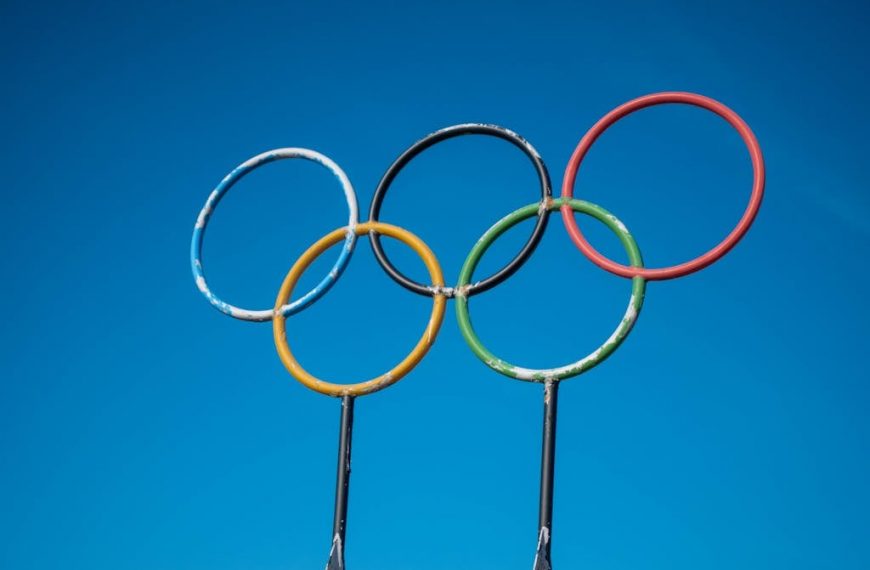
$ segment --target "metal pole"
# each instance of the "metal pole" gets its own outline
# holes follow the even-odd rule
[[[354,396],[344,395],[341,401],[341,412],[335,502],[332,546],[326,570],[345,570],[344,556],[351,463],[351,446],[353,422]]]
[[[538,542],[535,560],[534,570],[552,570],[551,557],[552,515],[553,511],[554,477],[558,391],[559,382],[555,381],[546,381],[544,387],[544,413],[542,449]]]

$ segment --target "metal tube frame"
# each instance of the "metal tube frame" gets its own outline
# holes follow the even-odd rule
[[[335,500],[333,530],[333,539],[326,570],[345,570],[344,558],[350,476],[351,470],[351,450],[354,408],[354,396],[346,395],[341,398],[341,410]]]
[[[552,524],[554,488],[554,479],[558,393],[559,381],[547,381],[544,385],[544,414],[543,426],[539,513],[538,536],[538,541],[534,566],[534,570],[552,570],[551,558]]]

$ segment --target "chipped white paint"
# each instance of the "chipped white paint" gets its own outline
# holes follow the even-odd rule
[[[344,569],[343,551],[341,536],[336,532],[329,555],[329,559],[325,570],[333,570],[336,568]]]
[[[533,570],[538,570],[542,568],[549,568],[549,561],[542,562],[539,558],[544,551],[546,546],[550,541],[550,529],[544,526],[540,530],[533,567]]]
[[[205,205],[199,214],[194,228],[200,229],[204,228],[208,219],[210,216],[215,205],[218,200],[219,195],[217,190],[213,190],[207,200]]]
[[[457,293],[453,287],[448,287],[441,285],[434,285],[429,287],[429,289],[433,295],[442,295],[449,299],[454,297]]]
[[[614,215],[610,214],[607,217],[610,221],[614,223],[620,230],[621,231],[625,233],[629,233],[627,227],[617,218]]]

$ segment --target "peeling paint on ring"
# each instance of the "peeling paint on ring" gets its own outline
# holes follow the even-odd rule
[[[325,155],[309,149],[291,147],[271,150],[250,158],[232,170],[209,195],[196,220],[191,240],[190,259],[193,276],[198,288],[212,306],[221,312],[238,319],[259,322],[271,320],[276,310],[286,317],[294,314],[306,308],[321,297],[332,287],[347,265],[353,252],[357,236],[354,230],[359,220],[357,200],[353,187],[348,177],[338,165]],[[219,202],[234,184],[258,167],[282,159],[299,158],[312,161],[330,170],[342,186],[349,212],[346,239],[335,263],[327,275],[313,288],[300,298],[276,309],[252,310],[236,307],[220,299],[209,287],[206,281],[202,260],[202,247],[207,224]]]
[[[461,333],[471,349],[487,366],[504,375],[524,381],[539,382],[558,381],[578,375],[601,363],[622,343],[634,326],[642,306],[645,290],[645,280],[639,276],[632,279],[632,292],[625,312],[616,328],[600,347],[577,361],[559,367],[544,369],[532,369],[514,365],[494,355],[484,347],[472,327],[468,306],[469,300],[463,292],[481,258],[494,241],[503,233],[516,224],[536,214],[539,204],[530,204],[513,212],[488,229],[469,254],[462,268],[456,289],[459,293],[456,297],[456,314]],[[636,243],[627,228],[614,216],[599,206],[583,201],[558,199],[551,202],[548,206],[551,210],[559,209],[564,204],[570,205],[572,210],[592,216],[602,222],[616,233],[627,252],[633,267],[642,267],[642,258]]]
[[[421,257],[430,275],[432,286],[443,292],[432,296],[432,311],[422,335],[413,349],[400,363],[387,372],[369,380],[353,384],[337,384],[321,380],[306,371],[296,359],[287,343],[286,318],[278,311],[273,320],[273,337],[279,357],[290,374],[306,387],[323,394],[337,397],[366,395],[383,389],[399,381],[421,361],[433,344],[442,323],[447,300],[441,268],[432,251],[419,237],[399,227],[379,222],[365,222],[354,227],[353,231],[359,236],[373,231],[402,241]],[[294,264],[283,281],[275,303],[276,311],[287,301],[302,274],[321,253],[344,238],[347,228],[339,228],[323,237],[307,249]]]

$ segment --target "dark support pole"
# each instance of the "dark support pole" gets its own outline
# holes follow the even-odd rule
[[[343,396],[341,402],[341,412],[337,474],[332,546],[326,570],[345,570],[344,556],[350,474],[351,466],[351,447],[353,420],[354,400],[353,396]]]
[[[544,416],[542,446],[542,453],[538,542],[534,570],[552,570],[551,559],[551,541],[554,487],[554,477],[558,391],[559,382],[547,381],[544,387]]]

